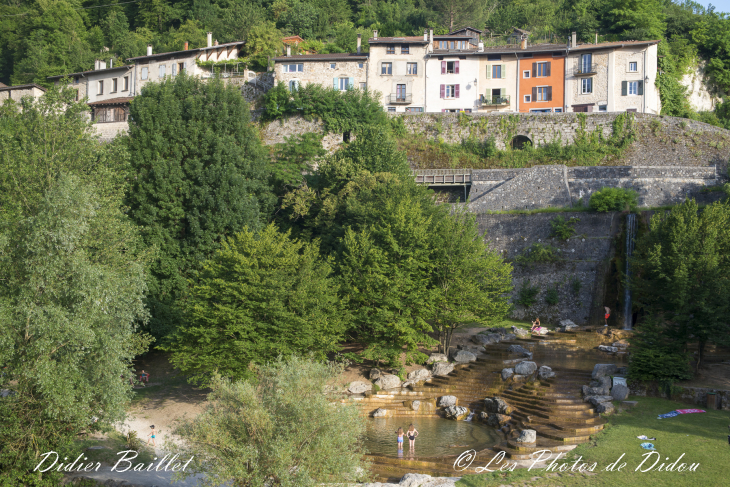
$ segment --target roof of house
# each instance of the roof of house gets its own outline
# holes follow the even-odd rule
[[[406,36],[404,37],[386,37],[370,38],[368,41],[369,44],[389,43],[393,44],[402,43],[413,43],[428,44],[428,40],[424,40],[423,36]]]
[[[531,31],[527,31],[522,29],[517,28],[513,26],[513,33],[516,33],[524,35],[529,35]]]
[[[626,41],[604,42],[596,44],[579,44],[575,46],[570,48],[571,51],[576,50],[592,50],[604,48],[619,47],[633,46],[640,45],[651,45],[658,44],[661,40],[653,40],[639,41],[629,40],[631,41]]]
[[[487,30],[480,30],[468,26],[452,31],[448,33],[448,35],[452,35],[456,34],[460,32],[468,31],[472,31],[481,34],[482,34],[489,31]]]
[[[117,105],[128,104],[135,97],[117,97],[119,98],[114,98],[106,100],[88,103],[89,106],[98,106]]]
[[[511,45],[492,47],[488,47],[481,51],[474,49],[465,50],[447,49],[435,49],[430,55],[474,55],[479,56],[501,54],[510,54],[523,53],[527,54],[557,52],[563,55],[567,49],[567,46],[562,44],[537,44],[521,50],[519,46]]]
[[[5,87],[7,87],[7,85],[3,84],[5,83],[0,82],[0,88]]]
[[[276,62],[290,62],[313,61],[364,61],[368,59],[368,55],[365,53],[361,54],[353,53],[331,53],[327,54],[294,55],[288,57],[285,56],[272,58]]]
[[[213,49],[219,49],[217,48],[236,46],[242,45],[246,42],[240,41],[221,44],[216,46],[206,47],[199,48],[186,50],[161,53],[156,54],[139,56],[125,59],[128,61],[132,61],[145,59],[149,59],[161,57],[172,56],[184,54],[190,54]]]
[[[78,76],[84,76],[88,74],[93,73],[109,72],[118,70],[127,69],[134,67],[134,64],[128,65],[122,65],[114,67],[102,69],[92,70],[81,72],[71,73],[46,77],[50,80],[59,79],[67,77]]]
[[[45,88],[39,85],[35,84],[24,84],[22,85],[10,86],[4,85],[0,87],[0,91],[4,91],[21,90],[25,89],[36,88],[41,90],[45,92],[46,90]]]
[[[285,44],[297,44],[305,41],[304,40],[304,39],[297,35],[293,36],[290,36],[282,38],[282,42]]]

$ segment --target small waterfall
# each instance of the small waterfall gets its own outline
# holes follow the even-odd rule
[[[631,292],[629,287],[630,277],[630,265],[629,261],[633,253],[635,244],[636,226],[636,215],[631,213],[626,216],[626,266],[625,273],[626,277],[624,303],[624,330],[632,330],[632,309]]]
[[[468,422],[472,421],[472,419],[475,413],[474,412],[470,412],[467,418],[464,419],[464,421],[468,421]]]

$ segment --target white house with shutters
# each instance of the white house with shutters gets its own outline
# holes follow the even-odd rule
[[[449,50],[436,50],[427,58],[425,87],[427,112],[474,112],[479,109],[481,96],[479,88],[480,66],[479,58],[471,54],[478,49],[474,49],[464,52],[449,49]]]

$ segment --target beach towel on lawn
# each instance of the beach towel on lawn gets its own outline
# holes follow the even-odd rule
[[[643,443],[640,445],[643,449],[650,450],[655,450],[655,446],[651,443]]]
[[[696,409],[681,409],[675,411],[681,414],[699,413],[703,413],[705,412],[704,410]]]
[[[671,418],[679,415],[680,413],[675,410],[675,411],[670,412],[665,414],[660,414],[657,419],[660,419]]]

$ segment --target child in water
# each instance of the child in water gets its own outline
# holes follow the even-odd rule
[[[404,431],[402,427],[399,427],[396,433],[397,433],[397,437],[398,449],[402,451],[403,445]]]
[[[415,440],[416,438],[419,434],[414,425],[410,424],[408,431],[409,445],[409,447],[412,451],[414,448]]]

